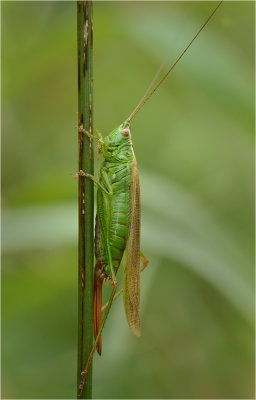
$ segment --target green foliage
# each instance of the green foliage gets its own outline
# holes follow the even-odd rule
[[[253,217],[254,9],[254,2],[228,2],[223,4],[213,19],[160,90],[131,122],[135,152],[141,174],[142,198],[142,248],[151,261],[142,278],[142,338],[133,337],[126,324],[121,299],[115,303],[103,336],[103,355],[94,359],[94,398],[250,398],[254,396],[253,277]],[[77,182],[71,178],[77,167],[77,145],[76,6],[75,2],[2,2],[2,50],[3,230],[2,397],[7,398],[75,398],[76,341],[77,337]],[[165,70],[176,58],[209,13],[212,2],[94,2],[95,127],[107,134],[127,117],[141,97],[166,54],[170,54]]]

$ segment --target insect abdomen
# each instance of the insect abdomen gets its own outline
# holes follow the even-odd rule
[[[122,258],[124,250],[126,246],[127,237],[129,232],[130,202],[131,169],[129,162],[117,165],[108,165],[107,171],[110,181],[113,194],[112,194],[110,202],[110,214],[109,237],[109,241],[111,250],[111,254],[115,267],[118,267]],[[102,259],[107,262],[107,257],[103,248]]]
[[[113,197],[112,197],[110,233],[110,239],[111,251],[113,259],[120,262],[122,258],[123,253],[126,246],[126,242],[129,230],[130,201],[131,170],[129,162],[128,164],[120,165],[118,169],[118,167],[114,167],[112,182]]]
[[[110,239],[111,253],[114,261],[121,261],[122,256],[125,248],[129,229],[129,193],[121,193],[118,195],[113,195],[113,203],[110,230]]]

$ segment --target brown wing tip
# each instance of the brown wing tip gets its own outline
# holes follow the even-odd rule
[[[130,325],[131,331],[138,337],[142,336],[141,335],[141,332],[140,325]]]

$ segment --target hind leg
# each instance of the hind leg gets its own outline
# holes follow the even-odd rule
[[[140,258],[143,265],[140,271],[140,272],[144,272],[143,271],[147,266],[149,262],[149,259],[146,258],[142,252],[140,252]],[[123,293],[123,288],[121,289],[115,294],[114,299],[114,300],[118,297]],[[102,308],[101,310],[102,312],[107,308],[108,304],[107,302]]]

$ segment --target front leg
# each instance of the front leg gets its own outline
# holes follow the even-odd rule
[[[82,125],[81,125],[79,126],[78,127],[78,132],[81,133],[82,133],[88,137],[93,139],[97,141],[101,144],[104,142],[103,139],[102,135],[101,134],[98,130],[94,130],[94,131],[96,134],[96,136],[93,135],[84,129]]]

